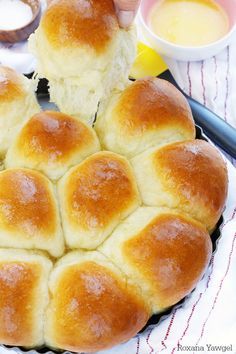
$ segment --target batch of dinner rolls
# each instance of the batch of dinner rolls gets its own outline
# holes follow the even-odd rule
[[[151,316],[162,312],[177,303],[192,291],[204,274],[212,254],[211,236],[222,213],[227,196],[228,182],[226,166],[219,152],[208,142],[195,139],[195,127],[191,111],[186,99],[176,88],[167,82],[156,78],[143,78],[134,82],[128,81],[128,74],[135,55],[135,29],[125,30],[119,28],[112,0],[54,0],[44,14],[39,27],[30,39],[30,47],[37,59],[37,78],[48,78],[51,101],[56,103],[61,112],[41,110],[34,92],[36,77],[32,81],[5,67],[0,67],[0,155],[2,162],[0,177],[0,344],[35,349],[46,348],[79,352],[94,352],[111,348],[130,339],[143,329]]]

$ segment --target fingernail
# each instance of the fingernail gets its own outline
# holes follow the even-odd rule
[[[134,17],[135,15],[133,11],[128,11],[120,10],[118,14],[118,16],[119,22],[121,27],[125,28],[129,27],[132,23],[134,19]]]

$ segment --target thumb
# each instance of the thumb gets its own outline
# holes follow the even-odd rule
[[[120,26],[124,28],[128,28],[132,23],[134,19],[140,3],[140,0],[114,0],[114,1],[117,11],[118,18]]]

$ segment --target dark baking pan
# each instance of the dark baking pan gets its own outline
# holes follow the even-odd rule
[[[200,104],[193,100],[189,98],[190,103],[195,121],[196,122],[202,125],[201,123],[204,119],[204,117],[208,116],[208,124],[210,121],[214,116],[216,123],[219,118]],[[54,105],[49,102],[49,95],[48,91],[47,80],[40,80],[38,88],[37,94],[39,101],[43,108],[48,109],[53,109]],[[183,304],[191,294],[180,301],[180,302],[166,310],[166,311],[156,315],[153,315],[149,320],[146,325],[141,332],[143,332],[148,326],[153,325],[157,325],[161,321],[165,319],[172,311]],[[214,231],[211,236],[213,247],[213,251],[215,252],[217,245],[219,239],[221,234],[220,227],[223,222],[223,217],[221,217]],[[35,353],[49,353],[57,352],[45,347],[31,351],[32,354]],[[203,135],[203,131],[200,127],[196,125],[196,138],[198,139],[207,140],[205,136]],[[2,346],[7,348],[14,349],[19,353],[22,352],[30,352],[29,350],[23,348],[4,346]],[[165,73],[168,79],[168,72],[166,72],[160,76],[165,79]],[[68,351],[57,351],[63,354],[69,353]],[[210,131],[211,132],[216,128],[211,128]],[[215,123],[214,127],[218,125]],[[236,149],[235,151],[235,158],[236,156]],[[209,133],[209,130],[206,131]]]

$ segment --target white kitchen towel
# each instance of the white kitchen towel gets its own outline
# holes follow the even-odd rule
[[[173,75],[181,88],[190,96],[209,108],[227,122],[236,128],[236,35],[234,40],[227,48],[217,55],[207,60],[196,62],[183,62],[165,58],[166,61]],[[236,160],[233,160],[229,155],[228,157],[235,167],[236,165]]]

